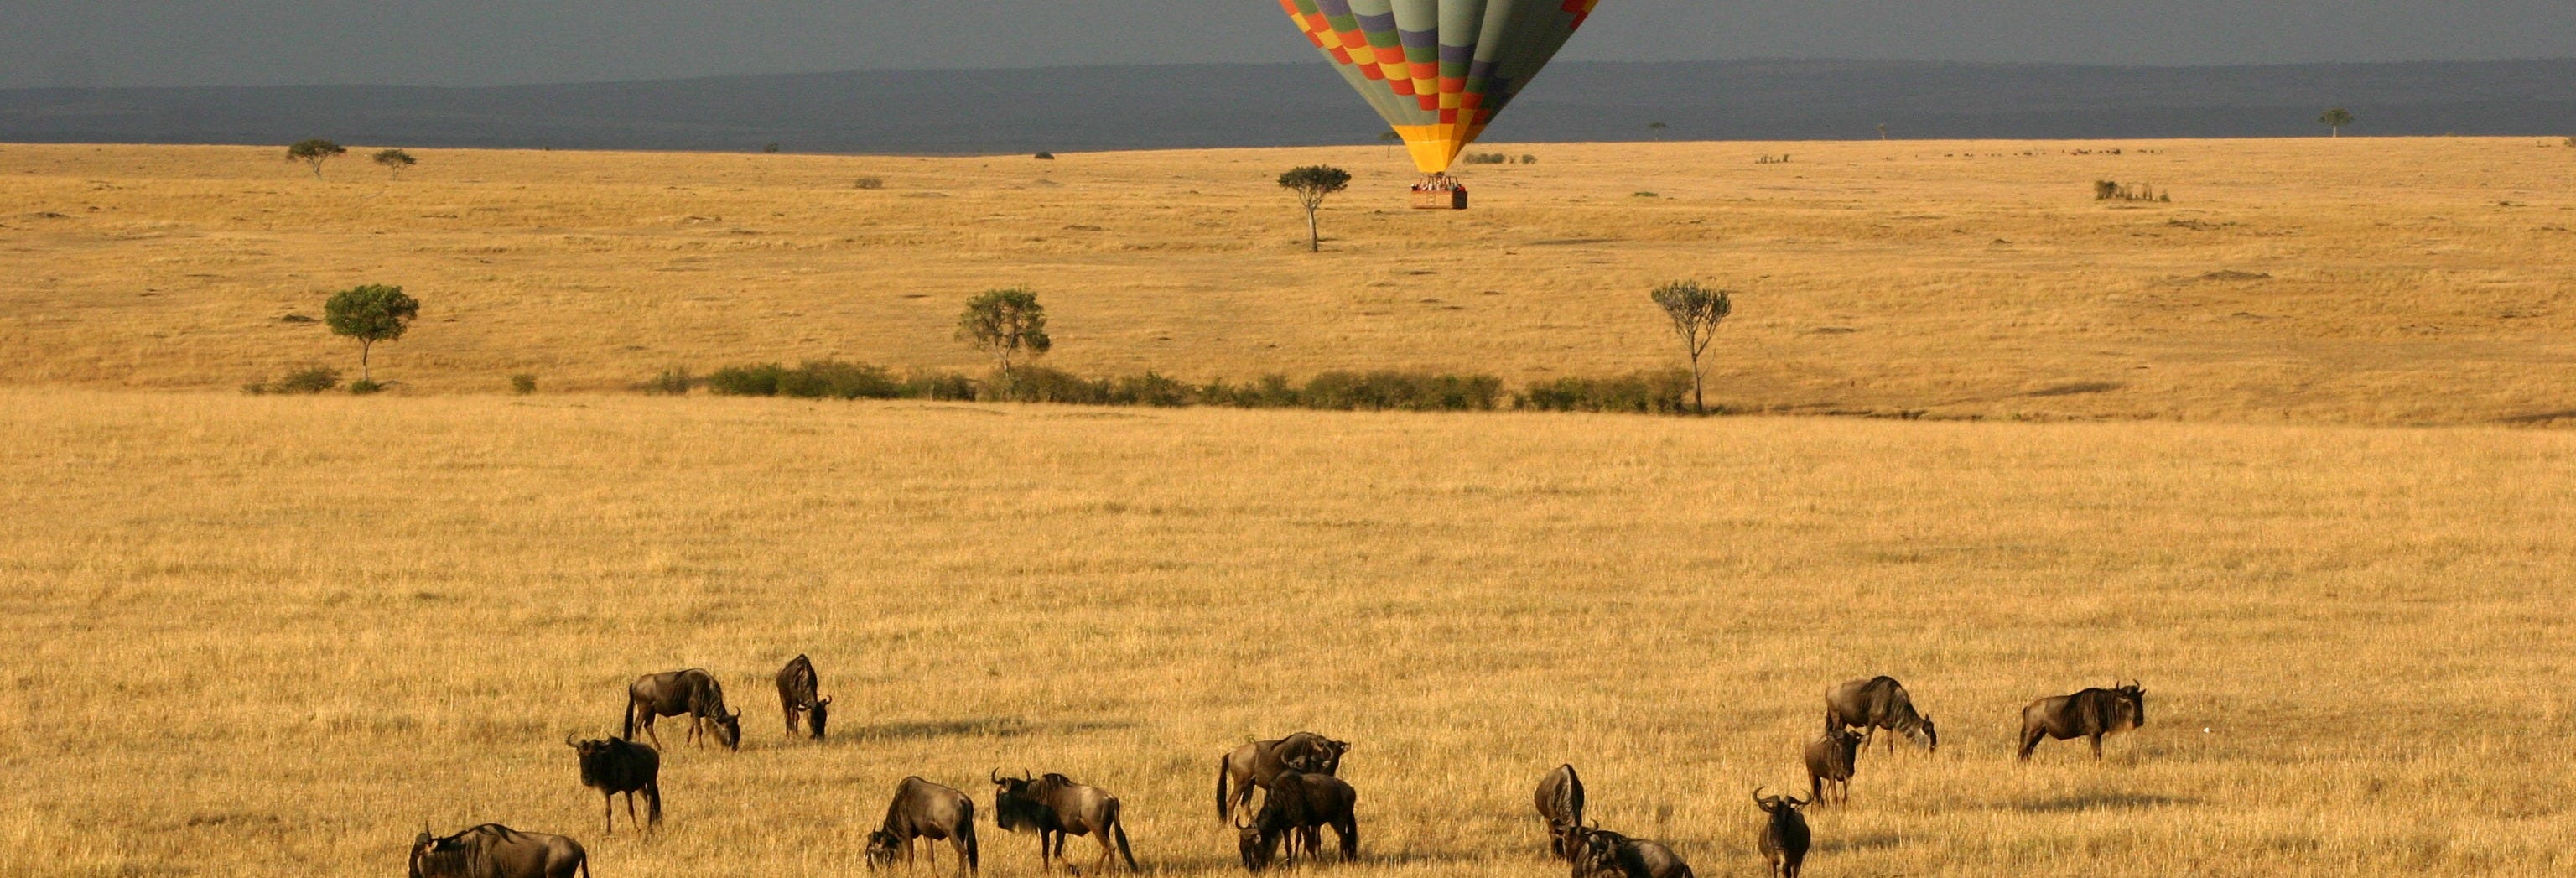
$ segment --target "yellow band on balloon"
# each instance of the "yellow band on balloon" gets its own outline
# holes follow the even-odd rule
[[[1484,126],[1468,122],[1425,125],[1398,125],[1393,128],[1406,142],[1410,154],[1423,174],[1441,173],[1447,171],[1460,153],[1481,134]]]

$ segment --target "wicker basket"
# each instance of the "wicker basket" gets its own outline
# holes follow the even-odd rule
[[[1468,192],[1464,187],[1444,190],[1415,190],[1412,195],[1412,208],[1422,210],[1465,210],[1468,205]]]

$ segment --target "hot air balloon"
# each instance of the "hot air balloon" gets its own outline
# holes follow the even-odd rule
[[[1425,180],[1416,186],[1417,206],[1433,206],[1423,193],[1455,193],[1454,206],[1464,207],[1464,191],[1446,172],[1456,158],[1579,28],[1600,0],[1278,0],[1288,14],[1323,55],[1404,140]]]

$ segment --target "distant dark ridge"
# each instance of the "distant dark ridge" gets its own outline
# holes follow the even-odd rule
[[[954,153],[1366,144],[1384,128],[1322,64],[1146,66],[954,71],[885,71],[489,88],[359,86],[0,90],[0,142],[85,142],[279,144],[315,135],[365,145],[748,151],[771,141],[798,152]],[[1839,61],[1557,64],[1540,77],[1487,136],[1496,142],[1640,140],[1660,120],[1669,139],[1795,140],[1875,138],[1882,122],[1896,138],[2065,139],[2316,135],[2316,115],[2327,106],[2349,106],[2362,120],[2346,132],[2361,135],[2576,135],[2576,59],[2559,60],[2162,68]]]

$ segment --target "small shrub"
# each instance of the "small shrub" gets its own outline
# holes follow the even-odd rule
[[[884,188],[884,182],[881,178],[873,177],[860,177],[855,182],[855,188],[866,190],[875,190]]]
[[[2570,148],[2576,148],[2576,136],[2572,136],[2565,139],[2564,145]]]
[[[1139,405],[1159,407],[1175,407],[1189,405],[1193,399],[1192,387],[1154,372],[1149,371],[1142,376],[1130,376],[1117,379],[1109,389],[1108,403],[1114,405]]]
[[[526,373],[520,373],[510,376],[509,381],[512,392],[518,395],[526,395],[534,393],[537,387],[537,378],[534,374]]]
[[[763,153],[779,153],[781,150],[781,144],[774,141],[765,144],[762,148]]]
[[[1525,165],[1530,164],[1535,164],[1538,158],[1533,154],[1525,154],[1520,157],[1520,163]]]
[[[280,323],[303,324],[318,322],[317,318],[298,313],[290,313],[276,318]]]
[[[953,372],[916,371],[907,375],[902,384],[902,397],[916,399],[972,401],[976,395],[976,383],[965,375]]]
[[[1051,152],[1045,151],[1041,151],[1034,154],[1033,158],[1039,160],[1053,160],[1056,158]]]
[[[341,373],[335,369],[324,367],[313,367],[294,372],[279,380],[267,385],[267,392],[286,394],[292,393],[317,394],[338,386]]]
[[[1502,391],[1499,379],[1482,375],[1455,375],[1377,371],[1362,373],[1327,371],[1312,377],[1298,394],[1298,402],[1307,408],[1341,410],[1389,410],[1434,411],[1492,410]]]
[[[691,388],[698,383],[696,377],[685,367],[669,367],[641,385],[640,389],[651,394],[679,396],[687,394]]]
[[[1518,407],[1535,410],[1660,414],[1677,414],[1690,411],[1691,378],[1688,371],[1678,368],[1606,378],[1564,378],[1529,386],[1516,400]]]
[[[774,384],[776,394],[797,398],[860,399],[889,399],[901,396],[902,387],[886,369],[877,366],[826,359],[807,361],[793,370],[776,370]]]
[[[776,363],[721,367],[705,377],[704,384],[712,394],[737,396],[774,396],[779,393],[780,383],[785,371],[784,367]]]
[[[997,391],[991,398],[1002,401],[1069,404],[1109,404],[1111,392],[1111,381],[1094,381],[1063,371],[1045,367],[1030,365],[1017,368],[1005,379],[998,378],[986,386]]]
[[[1632,193],[1632,197],[1652,199],[1660,197],[1658,193],[1651,191],[1639,191]]]
[[[1489,164],[1504,164],[1509,160],[1504,153],[1467,153],[1460,157],[1461,163],[1472,165]]]
[[[352,382],[348,386],[348,392],[354,395],[370,395],[381,392],[386,385],[363,378]]]
[[[2140,202],[2172,202],[2169,193],[2159,193],[2150,184],[2122,184],[2115,181],[2095,181],[2094,192],[2096,200],[2114,200]]]

